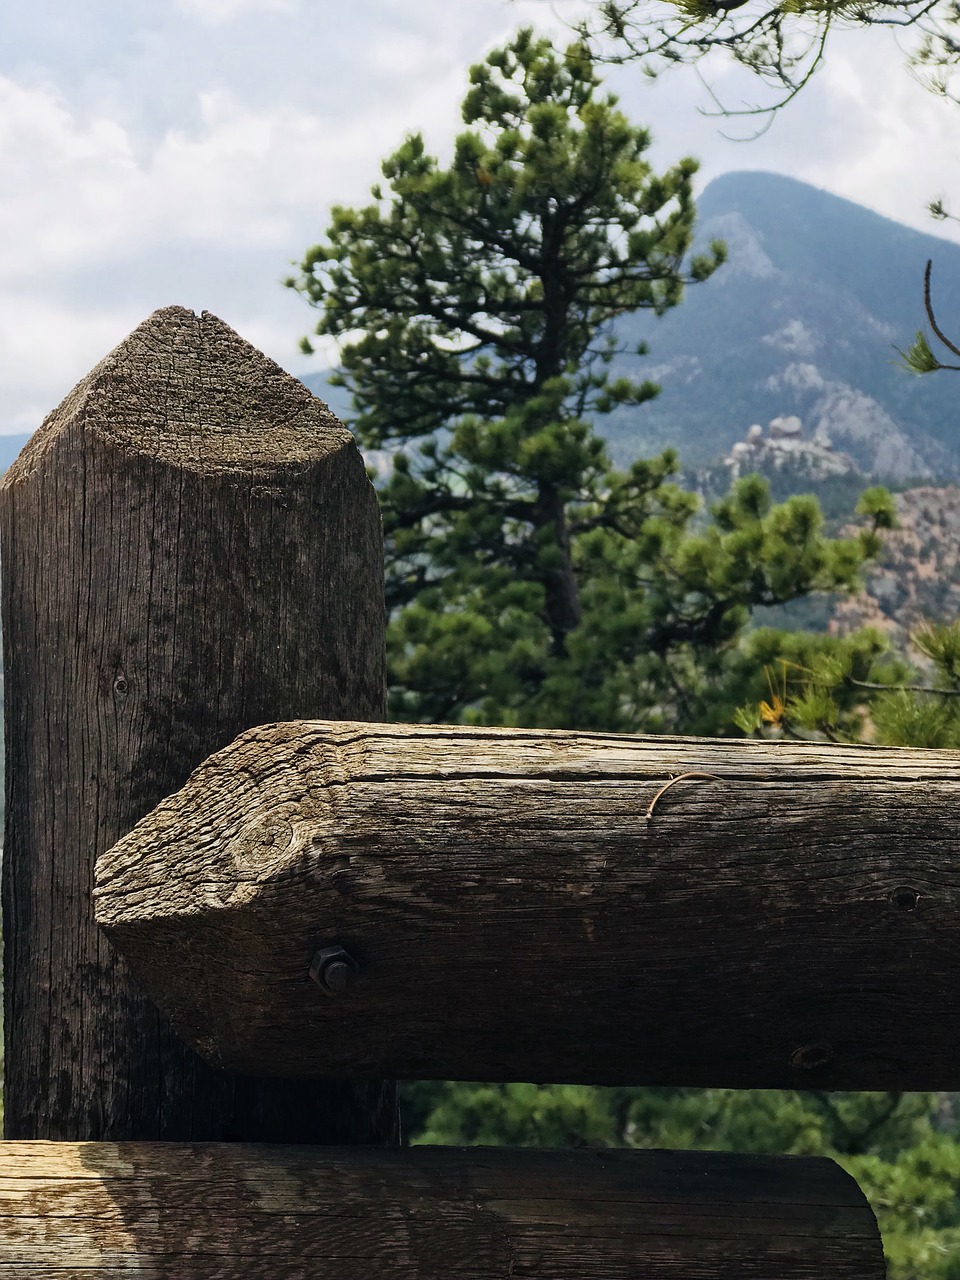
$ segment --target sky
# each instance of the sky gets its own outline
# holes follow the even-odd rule
[[[432,152],[444,157],[457,130],[468,66],[526,22],[562,39],[585,0],[166,0],[5,0],[0,15],[0,434],[32,430],[86,372],[155,308],[173,304],[212,311],[298,376],[324,368],[335,352],[303,357],[296,343],[314,324],[309,306],[281,283],[307,247],[322,238],[330,205],[364,203],[382,160],[412,131],[422,131]],[[800,178],[924,231],[960,237],[960,227],[932,225],[924,207],[933,196],[960,197],[960,109],[933,97],[914,80],[890,31],[840,33],[814,81],[756,141],[730,140],[723,133],[749,134],[750,124],[709,118],[710,99],[697,73],[673,69],[651,84],[634,65],[610,70],[606,80],[633,119],[653,130],[651,160],[661,168],[688,154],[701,159],[699,187],[726,170],[767,169]],[[759,90],[742,71],[720,59],[702,75],[727,104],[756,102]]]

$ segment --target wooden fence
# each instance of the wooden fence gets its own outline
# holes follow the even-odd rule
[[[83,380],[32,439],[0,485],[8,802],[3,880],[6,1044],[5,1139],[0,1148],[0,1278],[100,1277],[442,1280],[455,1276],[643,1280],[871,1280],[884,1274],[877,1224],[856,1184],[829,1160],[667,1152],[399,1150],[394,1076],[843,1088],[954,1088],[958,1019],[954,755],[824,747],[377,725],[385,717],[382,545],[375,497],[352,439],[318,400],[214,317],[173,308],[155,313]]]

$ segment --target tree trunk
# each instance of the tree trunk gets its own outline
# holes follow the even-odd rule
[[[581,621],[579,589],[573,566],[570,538],[564,503],[560,494],[554,490],[541,486],[536,505],[540,521],[535,529],[537,533],[543,528],[550,530],[553,540],[552,550],[557,554],[557,563],[542,571],[546,597],[545,614],[552,638],[552,652],[555,657],[566,657],[566,637]]]

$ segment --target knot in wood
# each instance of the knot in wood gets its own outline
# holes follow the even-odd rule
[[[827,1065],[833,1060],[834,1054],[833,1046],[824,1041],[801,1045],[790,1054],[790,1066],[802,1070],[813,1070]]]
[[[894,906],[900,911],[911,912],[917,909],[920,897],[919,892],[908,886],[899,886],[892,892],[891,899]]]

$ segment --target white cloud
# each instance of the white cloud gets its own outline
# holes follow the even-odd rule
[[[0,431],[22,430],[37,423],[87,369],[154,308],[174,302],[215,311],[288,367],[317,368],[296,353],[297,339],[314,323],[306,305],[279,285],[291,262],[322,234],[330,203],[363,201],[379,174],[379,159],[401,142],[406,126],[431,125],[431,144],[444,146],[459,124],[455,108],[463,89],[463,71],[451,60],[443,75],[417,77],[406,86],[403,111],[385,112],[377,92],[339,112],[317,110],[283,99],[266,109],[247,105],[231,89],[219,88],[198,92],[189,126],[173,125],[149,139],[137,134],[130,123],[79,108],[50,83],[24,85],[0,75],[0,288],[5,296],[7,324],[0,326],[0,395],[6,407]]]
[[[52,87],[24,88],[0,77],[0,168],[5,176],[0,195],[0,280],[46,280],[69,268],[90,251],[103,251],[129,231],[127,202],[117,196],[136,181],[136,167],[125,131],[113,121],[98,117],[83,122],[74,117]]]
[[[114,307],[90,300],[84,310],[82,323],[78,323],[76,307],[68,301],[46,300],[32,292],[5,293],[4,307],[0,309],[0,350],[3,354],[3,389],[4,411],[0,426],[1,434],[33,430],[76,382],[120,341],[144,317],[131,308]],[[72,370],[73,376],[51,378],[51,370]]]
[[[926,231],[957,237],[949,223],[938,228],[925,212],[929,200],[941,194],[960,203],[960,181],[958,175],[960,108],[927,91],[903,65],[903,54],[885,32],[847,33],[835,43],[832,60],[823,70],[837,108],[833,126],[846,140],[845,146],[825,146],[807,168],[811,180],[878,211]]]
[[[6,176],[0,201],[0,277],[50,282],[99,259],[149,254],[174,242],[275,248],[296,254],[305,221],[312,217],[319,226],[330,201],[363,199],[378,174],[377,159],[402,141],[400,123],[376,110],[340,120],[282,104],[269,111],[253,111],[224,90],[201,94],[194,128],[170,130],[146,149],[117,121],[74,116],[52,88],[23,89],[0,77],[0,167]],[[438,110],[436,85],[411,99],[412,113],[428,118],[446,115]]]
[[[196,18],[210,25],[219,26],[238,17],[254,13],[295,13],[298,6],[297,0],[177,0],[177,9],[189,17]]]
[[[108,0],[59,11],[61,26],[50,26],[50,0],[13,0],[19,41],[2,39],[11,9],[0,15],[0,284],[7,306],[0,328],[0,394],[6,407],[0,432],[36,423],[89,367],[155,307],[173,302],[214,311],[289,368],[317,367],[296,354],[296,340],[311,327],[311,312],[279,284],[290,262],[323,233],[329,203],[364,201],[380,163],[408,131],[423,130],[430,148],[443,154],[457,129],[467,65],[526,21],[563,39],[583,0],[417,0],[367,0],[353,7],[295,0],[179,0],[171,7],[134,0],[120,10]],[[939,191],[957,156],[952,134],[960,116],[912,84],[896,48],[859,34],[833,50],[823,71],[762,140],[739,145],[720,138],[717,121],[697,115],[707,99],[695,76],[681,69],[648,90],[636,66],[609,71],[609,80],[634,118],[652,125],[657,167],[690,153],[704,157],[703,180],[733,168],[771,168],[802,177],[931,231],[922,203]],[[740,93],[735,68],[717,64],[717,86]]]

